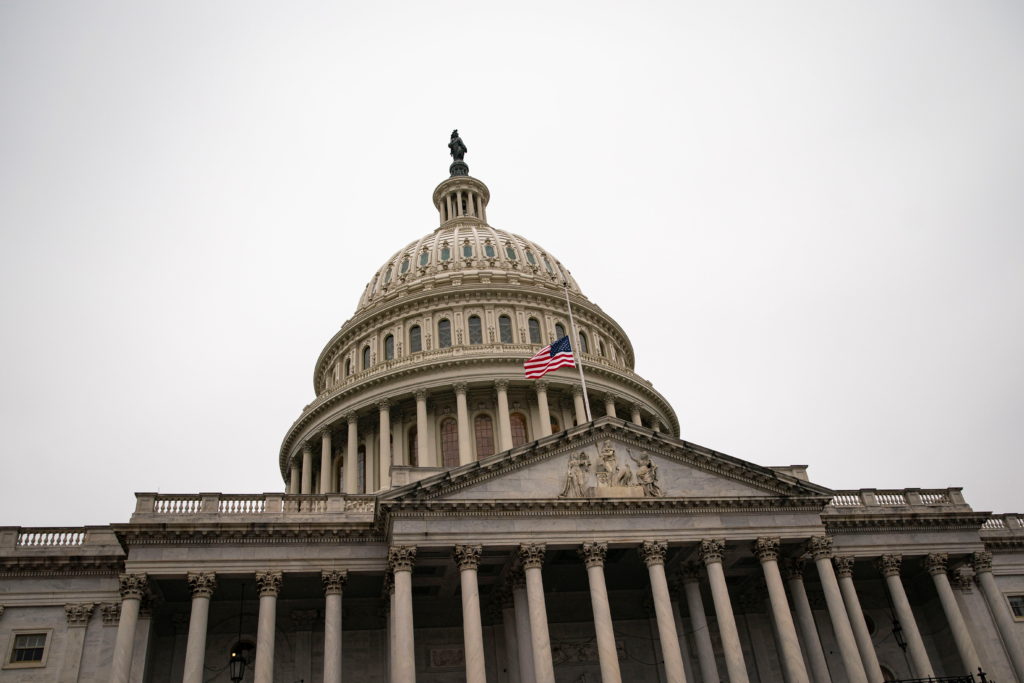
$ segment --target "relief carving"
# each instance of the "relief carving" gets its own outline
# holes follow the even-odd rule
[[[590,456],[583,450],[569,456],[565,482],[559,498],[621,498],[662,497],[664,494],[658,483],[657,466],[647,453],[641,453],[639,458],[633,456],[631,450],[627,448],[627,455],[637,467],[635,473],[628,461],[620,463],[611,441],[605,441],[600,450],[597,464],[594,468]]]

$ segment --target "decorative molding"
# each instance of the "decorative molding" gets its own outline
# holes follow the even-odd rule
[[[878,559],[876,563],[880,572],[884,577],[899,576],[900,574],[902,562],[902,555],[896,554],[883,554]]]
[[[483,550],[482,545],[460,545],[454,545],[453,554],[454,558],[460,571],[470,570],[477,571],[481,555]]]
[[[541,568],[543,563],[546,551],[546,544],[540,543],[525,543],[520,545],[519,552],[519,558],[524,569]]]
[[[833,539],[829,536],[813,536],[807,541],[806,550],[812,557],[816,561],[820,559],[831,559],[833,556]]]
[[[414,398],[418,401],[424,401],[427,399],[428,393],[425,389],[418,389],[413,392]]]
[[[377,401],[376,404],[379,412],[385,412],[390,410],[391,404],[391,400],[386,398]]]
[[[638,552],[648,568],[657,565],[664,565],[668,549],[668,543],[664,540],[645,541],[644,540],[638,548]]]
[[[581,544],[577,550],[578,554],[583,561],[588,569],[592,567],[603,567],[604,565],[608,549],[608,544],[604,542],[586,542]]]
[[[758,537],[752,544],[751,551],[758,560],[763,563],[769,561],[777,561],[781,544],[781,537]]]
[[[509,385],[509,381],[506,379],[499,379],[494,381],[494,386],[497,392],[507,392]]]
[[[416,554],[417,550],[415,546],[392,546],[388,552],[388,564],[389,568],[392,572],[405,571],[411,572],[415,563]]]
[[[67,625],[70,627],[86,627],[92,614],[96,603],[79,603],[77,604],[65,604],[64,607]]]
[[[547,393],[550,385],[550,380],[539,379],[534,382],[534,388],[537,393]]]
[[[855,557],[851,556],[834,556],[833,561],[837,577],[842,578],[852,578],[853,572],[853,568],[855,561]]]
[[[210,598],[215,590],[217,583],[215,573],[198,573],[188,572],[186,578],[193,598],[200,597]]]
[[[325,595],[341,595],[348,579],[348,570],[323,570],[321,573],[321,579]]]
[[[465,396],[467,392],[468,387],[467,383],[463,382],[458,382],[451,385],[453,390],[457,395],[461,395]]]
[[[269,570],[256,572],[255,576],[259,597],[271,596],[277,597],[280,591],[283,581],[283,574],[281,571]]]
[[[100,604],[100,610],[103,626],[117,626],[119,622],[121,610],[121,604],[117,602],[106,602]]]
[[[129,599],[141,600],[144,594],[147,593],[149,588],[147,575],[143,573],[127,573],[119,575],[119,592],[122,600]]]
[[[926,569],[930,575],[947,574],[948,562],[949,557],[947,553],[930,553],[926,556],[924,564]]]
[[[699,545],[698,552],[699,559],[707,565],[715,562],[722,563],[725,546],[725,539],[702,539]]]

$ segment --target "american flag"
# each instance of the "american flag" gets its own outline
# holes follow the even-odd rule
[[[538,378],[549,372],[562,367],[575,367],[573,352],[570,343],[569,337],[565,336],[540,350],[536,355],[525,361],[524,366],[526,378]]]

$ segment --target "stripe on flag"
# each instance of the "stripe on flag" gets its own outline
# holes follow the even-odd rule
[[[565,336],[540,350],[536,355],[525,361],[524,366],[526,378],[538,378],[549,372],[562,367],[575,367],[574,357],[568,336]]]

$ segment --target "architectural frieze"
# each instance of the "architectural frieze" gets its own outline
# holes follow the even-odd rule
[[[342,528],[330,525],[325,521],[312,526],[307,522],[297,522],[293,525],[283,525],[271,527],[253,527],[242,530],[228,527],[213,527],[193,528],[187,525],[179,527],[160,525],[156,527],[118,530],[118,535],[127,546],[168,545],[216,545],[227,544],[250,545],[369,543],[383,542],[383,537],[374,530],[370,522],[358,526]]]
[[[943,530],[979,530],[987,517],[986,513],[942,512],[916,512],[908,514],[902,510],[891,513],[875,513],[868,515],[857,515],[842,517],[832,514],[822,516],[822,521],[829,533],[834,535],[860,533],[893,533],[907,531],[918,531],[922,529]]]

